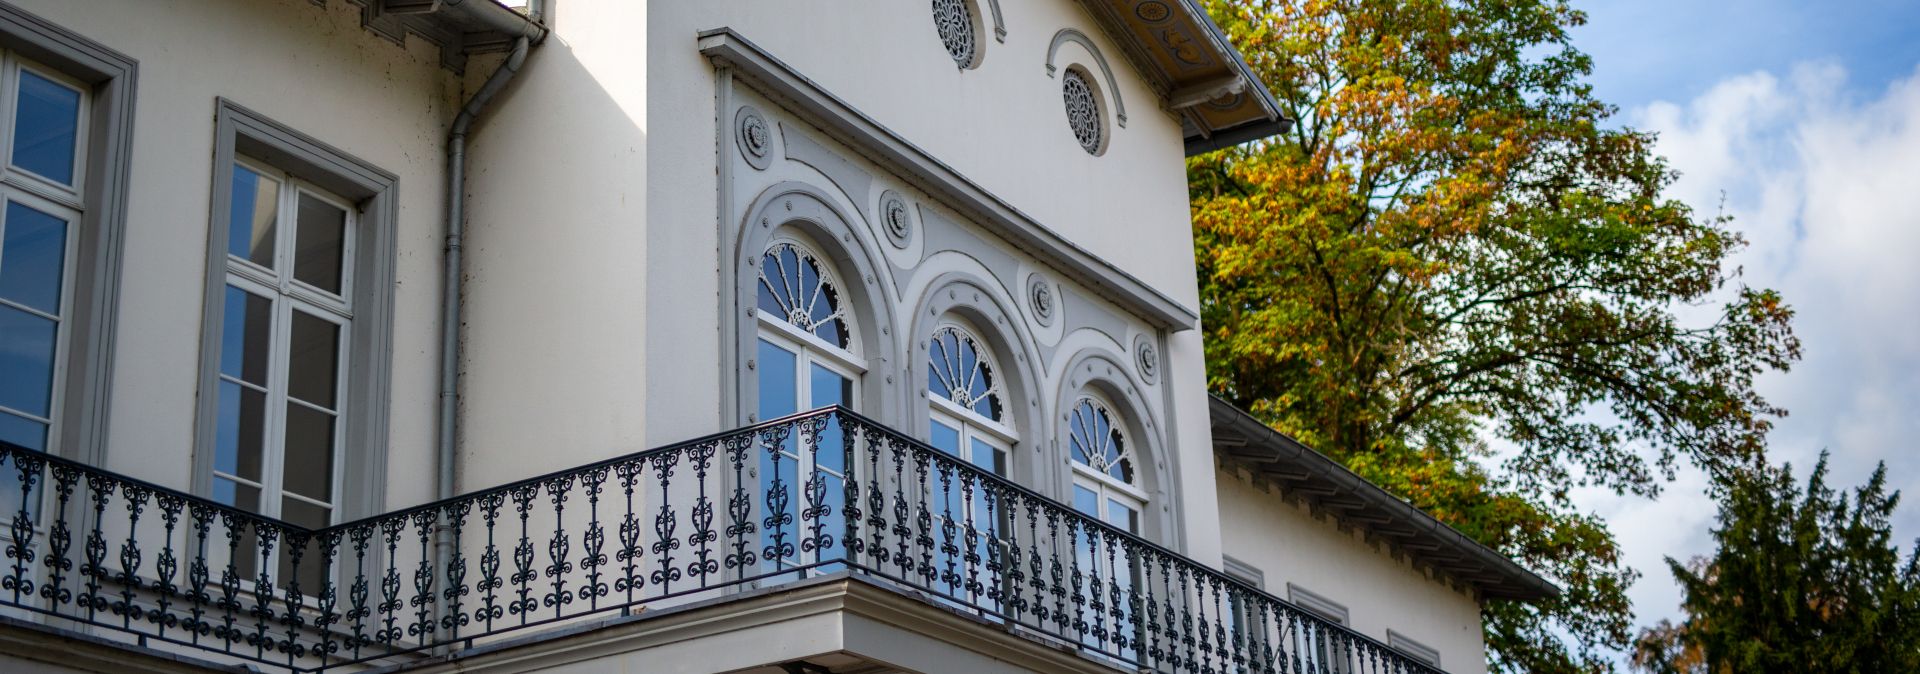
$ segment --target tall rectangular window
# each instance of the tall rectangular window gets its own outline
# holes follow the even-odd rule
[[[344,424],[344,397],[355,315],[352,287],[356,215],[351,203],[291,174],[250,159],[237,158],[232,165],[227,214],[225,269],[217,364],[217,402],[211,495],[217,501],[308,527],[322,527],[336,520],[341,475],[339,468]]]
[[[5,160],[0,172],[0,442],[47,452],[58,445],[64,414],[62,401],[75,304],[73,286],[79,234],[87,196],[82,180],[89,103],[88,87],[10,52],[0,52],[0,154]]]

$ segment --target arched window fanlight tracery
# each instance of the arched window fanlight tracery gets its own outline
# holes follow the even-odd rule
[[[774,244],[764,253],[759,269],[758,309],[773,318],[784,321],[838,348],[851,349],[852,335],[847,319],[847,311],[837,283],[824,260],[811,251],[791,241],[782,241]]]
[[[1073,460],[1095,474],[1101,475],[1129,486],[1135,486],[1135,469],[1130,444],[1118,418],[1105,403],[1091,397],[1081,397],[1068,413],[1069,444]]]
[[[1004,407],[999,373],[986,352],[986,347],[970,334],[949,324],[934,331],[929,349],[929,393],[953,402],[957,406],[996,423],[1003,423]]]

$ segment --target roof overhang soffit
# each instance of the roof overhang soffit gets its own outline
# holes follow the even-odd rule
[[[1428,568],[1474,588],[1485,598],[1533,601],[1558,595],[1560,590],[1550,582],[1362,478],[1327,457],[1270,428],[1224,400],[1209,399],[1214,451],[1223,464],[1247,470],[1258,478],[1277,486],[1281,493],[1393,547],[1419,567]]]
[[[468,54],[507,51],[518,38],[525,37],[537,43],[545,37],[548,29],[534,19],[495,0],[346,0],[360,7],[363,28],[400,44],[408,34],[417,35],[437,45],[441,53],[441,66],[462,73]]]
[[[1193,0],[1079,0],[1160,95],[1163,106],[1181,119],[1189,156],[1284,132],[1290,125],[1264,83],[1257,78],[1223,32]]]

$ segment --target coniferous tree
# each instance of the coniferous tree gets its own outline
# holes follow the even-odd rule
[[[1823,453],[1803,492],[1796,487],[1791,469],[1746,471],[1721,481],[1715,553],[1685,565],[1669,558],[1669,564],[1684,593],[1685,620],[1678,624],[1664,623],[1644,631],[1635,648],[1634,665],[1655,674],[1717,674],[1739,672],[1873,673],[1878,672],[1920,672],[1920,545],[1904,557],[1891,538],[1890,518],[1900,495],[1886,492],[1884,463],[1850,498],[1827,486],[1827,456]]]

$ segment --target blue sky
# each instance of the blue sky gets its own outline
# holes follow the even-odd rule
[[[1802,482],[1822,449],[1832,451],[1833,485],[1862,483],[1878,461],[1888,463],[1891,486],[1907,496],[1895,518],[1895,536],[1909,550],[1920,535],[1920,369],[1920,0],[1836,0],[1832,1],[1574,0],[1590,17],[1574,34],[1576,45],[1594,57],[1596,95],[1621,107],[1620,123],[1660,134],[1658,149],[1682,175],[1669,192],[1706,215],[1724,211],[1752,244],[1736,259],[1749,285],[1780,289],[1797,311],[1796,329],[1805,345],[1804,359],[1790,373],[1769,375],[1757,384],[1766,396],[1791,411],[1770,436],[1774,459],[1793,463]],[[1622,544],[1627,562],[1646,574],[1630,592],[1641,625],[1678,614],[1679,594],[1662,560],[1709,553],[1713,507],[1698,473],[1684,472],[1657,502],[1586,491],[1577,496],[1579,504],[1607,519]]]
[[[1702,94],[1729,76],[1759,71],[1785,73],[1798,64],[1813,60],[1832,60],[1846,68],[1859,91],[1875,91],[1897,77],[1909,75],[1920,60],[1920,0],[1612,0],[1572,1],[1588,14],[1588,24],[1575,30],[1576,45],[1595,58],[1595,93],[1625,109],[1658,100],[1684,102]]]

